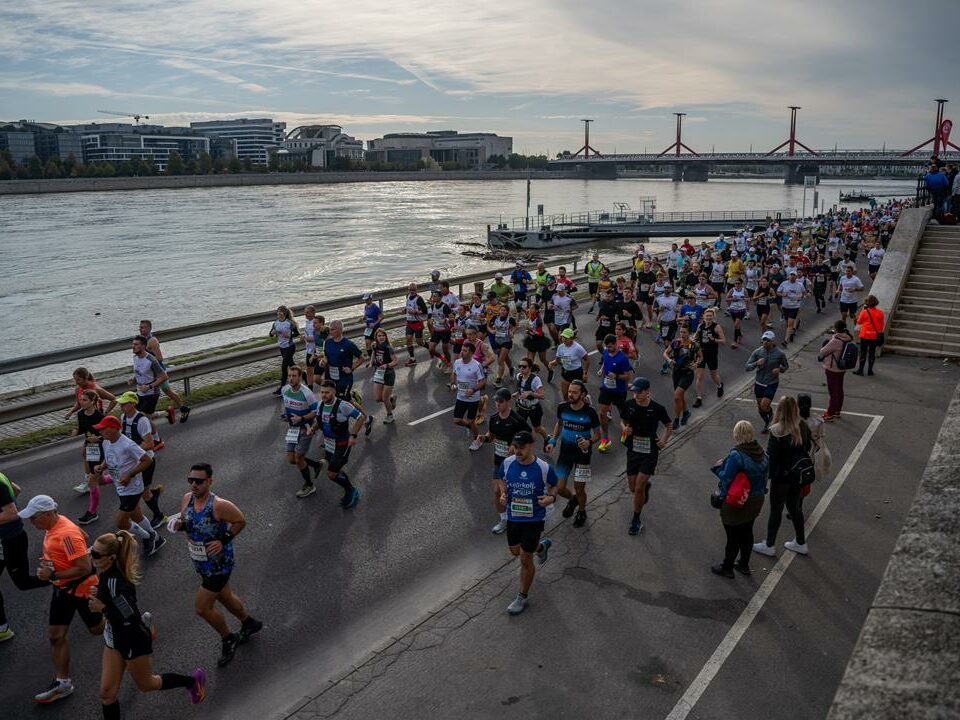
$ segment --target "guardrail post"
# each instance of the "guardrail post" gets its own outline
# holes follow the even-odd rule
[[[459,284],[458,285],[458,297],[463,297],[463,284],[461,283]]]
[[[184,392],[185,398],[189,398],[191,392],[190,387],[190,378],[186,377],[183,381]]]
[[[578,268],[579,260],[575,258],[573,265],[573,272],[575,275],[578,271]]]
[[[474,283],[474,288],[475,292],[479,294],[483,299],[484,293],[484,281],[478,281]]]

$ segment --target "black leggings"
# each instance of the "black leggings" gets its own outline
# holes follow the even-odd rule
[[[28,547],[28,537],[25,531],[21,531],[17,536],[1,540],[4,558],[0,560],[0,574],[7,569],[14,584],[20,591],[49,586],[48,582],[40,580],[29,573]],[[7,620],[2,594],[0,594],[0,625],[6,624]]]
[[[872,373],[876,357],[876,350],[879,345],[876,340],[860,338],[860,350],[858,371],[862,372],[866,363],[868,370]]]
[[[281,356],[282,362],[281,366],[280,385],[281,388],[287,384],[288,369],[294,364],[295,347],[292,343],[285,348],[279,348]]]
[[[783,511],[785,507],[790,514],[796,536],[796,543],[805,544],[805,535],[804,520],[801,502],[802,495],[800,486],[786,483],[770,483],[770,515],[768,523],[766,543],[769,548],[775,546],[777,535],[781,522]]]
[[[755,521],[734,525],[723,524],[727,538],[723,563],[724,569],[732,569],[739,554],[740,566],[748,567],[754,541],[753,526]]]

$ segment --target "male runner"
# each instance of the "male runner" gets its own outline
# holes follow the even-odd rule
[[[132,342],[134,377],[128,381],[128,385],[135,386],[138,397],[138,409],[147,416],[151,423],[156,450],[162,449],[164,445],[154,423],[154,415],[159,398],[159,387],[169,379],[167,374],[163,367],[154,356],[147,352],[147,339],[141,335],[137,335]]]
[[[146,506],[150,509],[152,514],[151,525],[155,528],[159,527],[164,521],[165,517],[159,506],[159,496],[163,489],[162,485],[152,486],[156,468],[156,457],[154,451],[155,444],[151,431],[149,419],[137,410],[138,399],[137,394],[129,391],[122,394],[117,400],[121,408],[121,430],[124,435],[134,441],[151,457],[152,461],[142,473],[144,489],[142,498]]]
[[[408,295],[405,302],[405,333],[406,345],[409,356],[406,366],[412,366],[416,364],[413,345],[415,339],[420,346],[426,348],[427,346],[423,336],[424,322],[427,310],[426,301],[417,293],[417,283],[410,283],[408,287]]]
[[[527,422],[511,408],[512,393],[506,388],[499,388],[494,396],[497,412],[491,417],[487,433],[483,436],[484,442],[494,442],[494,507],[499,507],[501,494],[497,478],[497,474],[503,461],[514,452],[512,445],[515,436],[521,431],[531,432]],[[501,534],[506,531],[508,522],[508,514],[505,508],[500,511],[499,521],[492,527],[491,532],[495,534]]]
[[[185,404],[180,396],[171,386],[169,380],[164,380],[159,387],[171,401],[167,408],[168,421],[172,424],[176,422],[176,409],[180,409],[180,423],[186,423],[190,412],[190,407]],[[152,320],[141,320],[139,324],[139,334],[147,339],[147,352],[154,356],[165,371],[166,367],[158,338],[152,334]]]
[[[364,411],[338,396],[336,392],[336,383],[326,379],[321,385],[321,403],[314,426],[309,429],[310,434],[316,431],[322,431],[328,479],[342,488],[345,493],[339,504],[345,509],[352,509],[360,499],[361,493],[350,481],[344,470],[349,458],[351,448],[356,444],[359,431],[368,420]],[[349,424],[351,420],[355,420],[353,427]]]
[[[633,398],[625,403],[621,416],[627,449],[627,459],[626,472],[629,490],[633,496],[633,516],[627,534],[634,536],[639,534],[643,527],[640,517],[641,511],[649,499],[650,479],[654,473],[660,451],[666,446],[673,432],[669,415],[663,406],[651,400],[650,381],[643,377],[637,377],[632,383]],[[662,438],[658,433],[661,424],[665,429]]]
[[[773,415],[771,404],[776,395],[781,374],[790,368],[785,353],[776,346],[776,334],[772,331],[768,330],[761,335],[762,343],[760,347],[753,351],[745,366],[745,371],[756,371],[754,390],[758,411],[764,423],[762,433],[766,434]]]
[[[545,448],[546,453],[550,455],[555,445],[560,444],[556,467],[559,483],[558,494],[568,500],[562,516],[569,518],[576,512],[573,527],[582,527],[586,521],[586,485],[591,479],[590,463],[593,444],[600,439],[600,419],[595,409],[586,402],[587,390],[583,381],[575,380],[570,383],[567,395],[568,401],[560,404],[557,409],[557,421]],[[574,484],[574,493],[567,488],[567,481],[572,475]]]
[[[283,387],[281,394],[284,411],[281,417],[289,426],[285,435],[285,447],[286,459],[289,464],[296,466],[303,480],[303,484],[296,494],[300,500],[316,493],[316,488],[310,476],[310,470],[314,471],[314,477],[318,476],[322,467],[321,463],[306,457],[314,436],[308,431],[316,416],[318,408],[317,398],[313,391],[302,382],[302,372],[299,366],[293,365],[288,370],[288,384]]]
[[[477,418],[481,395],[486,383],[486,374],[484,368],[474,357],[476,346],[469,340],[462,345],[460,358],[455,360],[451,369],[450,382],[451,389],[456,391],[456,400],[453,413],[453,423],[467,429],[469,435],[474,438],[469,448],[472,452],[478,450],[483,446],[483,437],[477,433]]]
[[[363,406],[362,398],[359,393],[353,389],[354,381],[354,371],[364,363],[363,354],[355,343],[343,335],[343,323],[337,319],[330,323],[330,334],[323,346],[325,356],[320,365],[326,369],[326,378],[334,382],[338,397],[348,400],[363,412]],[[369,414],[364,434],[369,435],[372,429],[373,415]]]
[[[599,416],[601,427],[601,439],[598,446],[598,452],[606,453],[609,449],[611,444],[609,437],[609,414],[612,406],[616,407],[621,415],[621,419],[627,392],[627,385],[632,379],[634,373],[629,358],[617,345],[616,335],[608,334],[604,339],[600,372],[601,378],[601,385],[599,395]]]

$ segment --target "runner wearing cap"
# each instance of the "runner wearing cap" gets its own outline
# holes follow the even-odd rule
[[[649,379],[637,376],[631,384],[632,398],[625,403],[621,416],[627,451],[626,475],[629,489],[633,497],[633,515],[628,531],[630,535],[638,535],[643,526],[640,517],[641,511],[649,499],[650,479],[655,472],[660,450],[666,446],[672,434],[671,420],[666,408],[651,399]],[[661,425],[665,428],[663,435],[659,437],[659,429]]]
[[[606,267],[599,259],[599,253],[593,253],[591,261],[586,264],[585,270],[588,280],[588,287],[591,300],[591,305],[587,313],[592,314],[598,299],[598,293],[600,281],[603,271]]]
[[[557,348],[554,359],[549,364],[551,368],[560,365],[561,369],[561,397],[567,397],[567,393],[570,383],[575,380],[585,381],[589,370],[590,363],[589,354],[581,344],[575,341],[575,333],[573,329],[567,328],[560,333],[561,343]]]
[[[433,269],[430,274],[431,280],[427,288],[430,293],[440,290],[440,276],[441,274],[439,270]]]
[[[152,461],[142,474],[144,488],[142,498],[152,514],[151,525],[155,528],[159,527],[164,521],[164,515],[159,506],[159,496],[163,489],[162,485],[152,488],[156,468],[155,443],[153,438],[149,419],[138,410],[138,398],[135,392],[126,391],[117,400],[121,410],[121,432],[136,443],[151,457]],[[83,516],[77,521],[81,524],[86,524]]]
[[[117,528],[130,531],[144,542],[144,555],[151,556],[164,546],[166,541],[145,518],[139,503],[144,490],[143,472],[153,461],[151,455],[133,440],[122,433],[122,420],[114,416],[107,416],[93,427],[100,431],[103,438],[103,451],[104,461],[94,469],[101,475],[107,469],[114,480],[114,486],[120,500],[116,516]]]
[[[21,519],[28,519],[33,527],[44,532],[43,555],[37,573],[37,580],[53,584],[53,592],[50,603],[48,632],[56,675],[49,687],[37,694],[34,699],[41,704],[49,704],[66,697],[74,692],[74,685],[69,674],[70,646],[67,634],[74,615],[78,613],[91,634],[98,635],[103,632],[104,622],[101,614],[90,610],[88,603],[91,587],[97,583],[88,550],[86,535],[77,525],[58,513],[58,504],[48,495],[36,495],[18,515]]]
[[[497,411],[490,419],[487,433],[483,437],[484,442],[494,442],[494,480],[493,484],[494,494],[494,506],[498,508],[500,515],[499,521],[492,527],[491,532],[495,534],[502,534],[507,528],[508,514],[505,508],[500,508],[500,490],[497,479],[497,473],[504,460],[513,453],[512,444],[515,436],[522,431],[530,432],[530,428],[527,422],[516,412],[511,409],[511,402],[512,394],[508,388],[500,388],[494,396]]]
[[[540,369],[538,365],[527,358],[522,358],[518,364],[519,371],[515,378],[518,390],[512,394],[516,401],[515,409],[518,415],[530,424],[535,432],[543,437],[546,443],[548,435],[547,431],[543,424],[543,409],[541,403],[544,396],[544,385],[538,373]]]
[[[541,565],[546,562],[552,542],[549,538],[541,538],[545,522],[546,508],[556,502],[558,478],[554,469],[549,463],[535,456],[533,449],[533,437],[528,431],[521,431],[513,439],[515,454],[506,458],[497,471],[498,505],[501,512],[507,512],[507,542],[512,555],[520,558],[520,591],[506,611],[513,616],[523,612],[528,603],[528,596],[535,574],[533,556],[536,555]]]
[[[567,400],[557,407],[557,421],[545,449],[546,454],[550,454],[556,445],[560,445],[557,461],[557,475],[559,479],[558,494],[568,500],[562,516],[569,519],[576,511],[573,527],[582,527],[586,521],[586,485],[591,479],[590,463],[592,452],[592,445],[600,440],[600,419],[595,409],[587,403],[587,388],[582,380],[574,380],[568,385]],[[574,484],[574,491],[567,489],[567,481],[572,475]]]
[[[509,284],[503,281],[504,275],[498,271],[494,277],[494,281],[491,285],[489,291],[495,294],[498,303],[508,305],[513,296],[513,290]]]
[[[525,270],[523,261],[517,260],[515,269],[510,276],[510,282],[513,287],[513,295],[515,302],[515,310],[518,321],[527,301],[528,286],[532,281],[532,276]]]
[[[762,345],[753,352],[744,367],[747,372],[756,371],[754,390],[758,411],[764,423],[762,433],[767,433],[769,424],[773,417],[771,405],[776,394],[781,373],[789,370],[789,364],[785,353],[776,346],[776,334],[772,331],[768,330],[761,335]]]
[[[375,302],[373,293],[367,292],[362,297],[365,303],[363,310],[364,314],[364,334],[365,351],[368,358],[370,357],[376,331],[381,327],[383,319],[383,311],[379,304]]]
[[[221,636],[221,655],[217,663],[221,668],[233,659],[237,646],[262,629],[263,623],[250,615],[229,583],[235,562],[233,541],[246,526],[246,520],[242,512],[231,502],[212,493],[213,469],[208,463],[197,463],[191,466],[187,479],[190,489],[182,499],[180,513],[168,522],[167,529],[171,532],[185,531],[190,558],[202,581],[195,595],[195,612]],[[216,607],[217,602],[227,609],[241,624],[240,632],[232,633],[222,612]]]
[[[306,457],[314,436],[308,430],[316,416],[318,405],[317,397],[311,389],[302,383],[302,370],[295,364],[288,369],[288,383],[283,387],[281,396],[284,411],[280,418],[289,424],[285,434],[285,456],[288,463],[296,467],[303,480],[303,486],[296,492],[297,497],[303,499],[315,493],[316,489],[309,472],[313,469],[314,477],[318,476],[322,468],[321,463]]]

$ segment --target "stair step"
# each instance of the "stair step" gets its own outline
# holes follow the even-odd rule
[[[937,267],[960,268],[960,258],[951,258],[940,256],[918,256],[914,260],[913,266],[932,266]]]
[[[892,328],[890,334],[891,338],[901,341],[907,339],[916,342],[928,342],[936,344],[943,343],[948,343],[956,344],[960,349],[960,333],[945,334],[944,329],[936,330],[925,330],[912,327],[907,329],[899,328]]]
[[[921,345],[912,345],[908,343],[896,343],[888,340],[883,347],[884,354],[888,352],[893,354],[920,357],[951,358],[956,357],[960,357],[960,344],[956,347],[925,347]]]
[[[909,283],[904,289],[902,296],[918,296],[923,297],[936,298],[942,301],[952,301],[960,296],[960,290],[955,287],[948,287],[948,289],[943,289],[944,285],[930,287],[919,285],[910,286]]]
[[[913,329],[924,331],[933,332],[946,336],[956,336],[960,339],[960,319],[956,318],[950,318],[953,322],[945,321],[941,322],[936,318],[929,318],[925,320],[918,320],[914,318],[903,318],[896,314],[890,324],[890,332],[899,331],[903,331],[908,332]]]
[[[957,292],[955,285],[946,283],[935,278],[930,278],[923,276],[917,277],[909,276],[903,290],[914,289],[920,290],[927,289],[934,291],[943,291],[947,289]]]
[[[930,323],[940,327],[960,328],[960,314],[946,317],[932,315],[928,313],[913,312],[909,310],[909,305],[902,308],[898,308],[891,321],[891,326],[897,326],[902,324],[921,323],[923,324]]]

